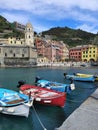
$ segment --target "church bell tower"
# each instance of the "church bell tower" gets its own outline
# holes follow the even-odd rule
[[[25,45],[31,46],[34,47],[34,33],[33,28],[31,24],[32,23],[27,23],[25,29]]]

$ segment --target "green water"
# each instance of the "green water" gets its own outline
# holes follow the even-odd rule
[[[47,106],[38,104],[34,104],[34,107],[37,113],[37,117],[33,108],[30,109],[30,113],[28,118],[22,117],[12,116],[1,114],[0,115],[0,130],[43,130],[43,127],[44,127],[48,130],[53,130],[61,125],[66,118],[84,101],[85,101],[90,94],[97,88],[98,84],[98,82],[92,83],[75,82],[76,88],[73,92],[67,95],[67,100],[65,104],[64,108],[57,107],[53,106]],[[70,73],[70,74],[75,72],[90,73],[98,73],[98,68],[1,68],[0,71],[0,87],[2,87],[15,90],[18,91],[17,85],[19,80],[26,80],[27,83],[33,84],[36,76],[39,76],[43,78],[48,80],[60,82],[65,83],[69,83],[69,81],[64,79],[63,74],[65,72]],[[39,120],[42,122],[43,126],[40,124]]]

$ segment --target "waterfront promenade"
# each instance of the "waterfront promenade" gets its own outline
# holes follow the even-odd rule
[[[42,66],[47,67],[65,67],[63,66],[70,67],[78,67],[83,66],[87,67],[91,65],[90,64],[85,62],[44,62],[46,63],[43,62],[39,63],[41,62],[37,63],[37,67],[44,67]]]
[[[90,96],[86,101],[69,116],[62,125],[61,127],[55,129],[58,130],[98,130],[98,89],[96,89],[96,91],[91,95]]]

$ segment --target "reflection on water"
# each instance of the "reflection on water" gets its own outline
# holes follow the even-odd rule
[[[27,130],[29,127],[29,130],[32,130],[33,126],[30,120],[29,119],[29,118],[22,117],[12,116],[8,115],[0,114],[0,130]]]
[[[55,128],[60,126],[63,122],[76,108],[80,106],[82,102],[86,100],[91,93],[98,87],[98,82],[92,83],[76,82],[75,80],[75,84],[76,88],[74,91],[69,94],[67,94],[67,100],[65,104],[64,108],[61,108],[53,106],[48,106],[36,104],[34,104],[34,107],[38,115],[38,116],[46,129],[49,130],[54,130]],[[63,76],[63,73],[73,73],[77,72],[88,73],[94,74],[95,72],[98,73],[98,68],[2,68],[0,70],[0,86],[5,88],[12,89],[18,91],[17,85],[19,80],[26,80],[27,83],[33,84],[36,76],[39,76],[43,78],[48,80],[55,81],[63,83],[67,83],[71,82],[69,80],[65,80]],[[30,109],[30,114],[28,118],[23,117],[19,117],[6,115],[0,114],[0,130],[43,130],[43,129],[39,122],[35,112],[33,108]]]

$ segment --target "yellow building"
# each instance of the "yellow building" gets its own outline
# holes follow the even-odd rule
[[[98,61],[98,47],[94,45],[87,45],[83,47],[82,50],[82,61]]]
[[[8,44],[11,45],[24,45],[25,41],[24,39],[17,38],[13,37],[9,37],[8,40]]]

